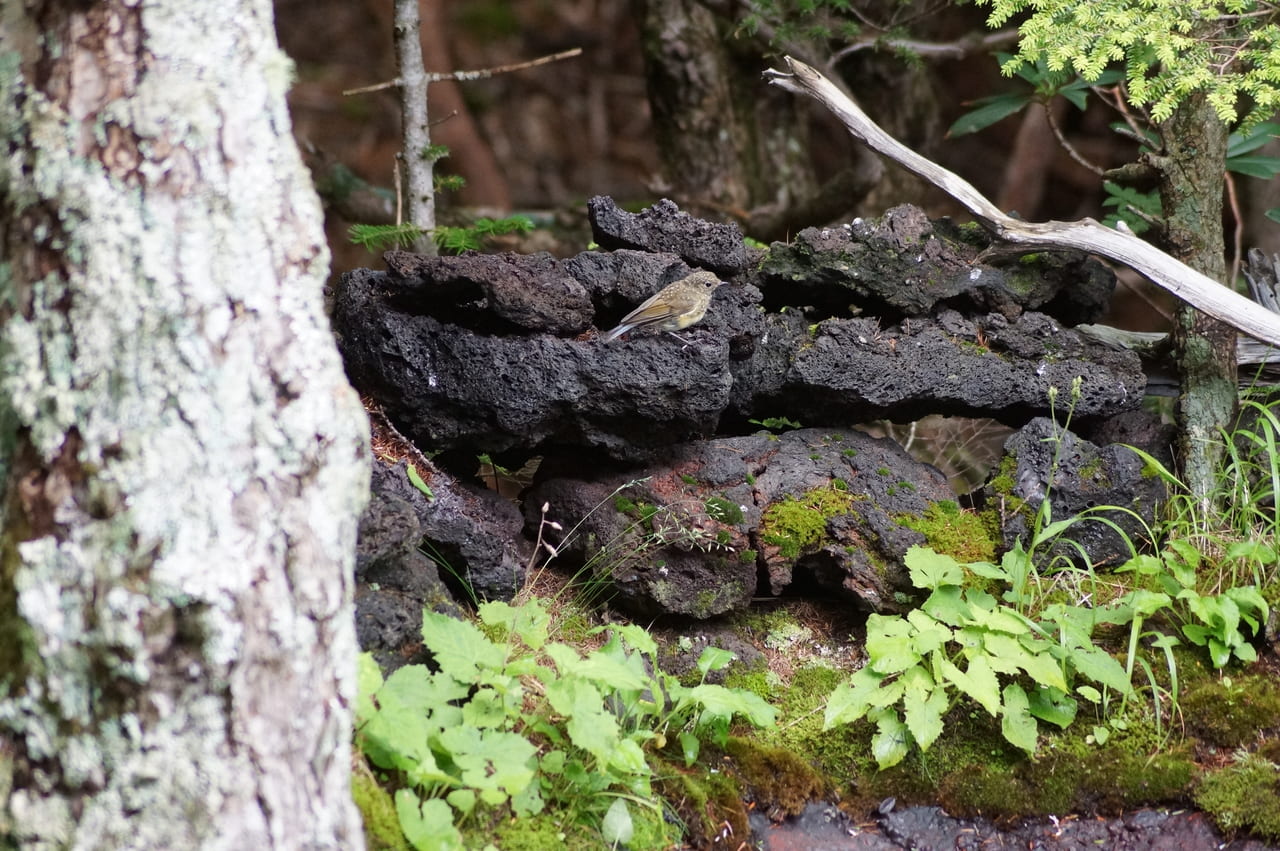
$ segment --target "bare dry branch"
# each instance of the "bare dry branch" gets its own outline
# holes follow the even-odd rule
[[[1265,343],[1280,346],[1280,317],[1135,236],[1111,229],[1090,218],[1075,222],[1023,222],[1007,216],[965,180],[902,145],[871,121],[856,104],[814,68],[786,56],[787,71],[771,70],[764,72],[770,83],[795,93],[812,97],[832,112],[857,139],[947,192],[973,214],[993,234],[1011,244],[1031,249],[1074,249],[1094,253],[1129,266],[1194,307]]]

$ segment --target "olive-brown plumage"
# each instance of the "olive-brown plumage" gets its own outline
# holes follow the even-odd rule
[[[611,341],[632,330],[639,328],[653,328],[671,333],[689,327],[702,319],[710,303],[713,291],[723,283],[714,274],[704,271],[696,271],[688,276],[667,286],[641,304],[623,318],[617,326],[602,336],[601,341]]]

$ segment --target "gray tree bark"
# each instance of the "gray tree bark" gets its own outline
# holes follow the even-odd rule
[[[270,0],[102,0],[91,4],[35,0],[5,6],[0,25],[0,241],[0,520],[0,843],[35,849],[361,849],[364,840],[348,790],[355,653],[351,571],[357,518],[367,492],[367,423],[344,374],[322,310],[321,289],[328,263],[319,206],[294,144],[284,98],[292,67],[276,45]]]
[[[1150,159],[1158,171],[1165,229],[1166,251],[1189,266],[1220,282],[1226,278],[1222,221],[1224,181],[1228,132],[1202,92],[1190,94],[1161,126],[1163,152]],[[1221,431],[1232,427],[1238,399],[1236,375],[1236,330],[1184,303],[1178,307],[1172,336],[1181,385],[1176,407],[1179,432],[1177,455],[1182,479],[1195,499],[1203,501],[1213,492],[1226,450]]]

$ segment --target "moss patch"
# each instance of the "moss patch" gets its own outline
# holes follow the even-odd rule
[[[1264,839],[1273,841],[1280,838],[1280,766],[1255,754],[1240,754],[1232,764],[1203,778],[1194,794],[1195,803],[1209,813],[1219,827],[1229,833],[1245,830],[1252,831]]]
[[[353,799],[362,816],[366,847],[372,851],[410,851],[411,847],[403,835],[391,795],[378,784],[363,757],[354,760],[351,785]]]
[[[922,516],[901,515],[897,519],[902,525],[925,535],[927,544],[937,552],[949,555],[962,563],[995,560],[996,543],[984,519],[977,514],[962,510],[955,501],[945,500],[930,505]]]
[[[798,498],[789,496],[769,507],[764,513],[760,529],[762,538],[767,543],[777,547],[783,557],[793,559],[813,548],[826,537],[826,525],[829,518],[848,513],[856,499],[848,491],[831,487],[813,489]]]

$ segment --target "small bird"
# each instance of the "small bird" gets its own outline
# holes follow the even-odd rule
[[[641,328],[656,328],[669,333],[688,346],[688,342],[672,332],[689,327],[702,319],[710,303],[712,294],[723,282],[710,272],[696,271],[688,276],[667,286],[641,304],[623,318],[619,324],[600,338],[604,342],[611,341],[634,329]]]

